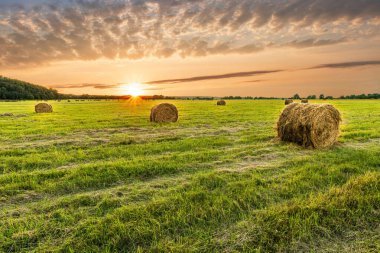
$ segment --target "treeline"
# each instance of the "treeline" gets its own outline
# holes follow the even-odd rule
[[[0,99],[9,100],[31,100],[35,99],[37,100],[58,99],[60,94],[55,90],[36,85],[26,82],[8,78],[0,76]]]
[[[293,96],[289,98],[293,99],[297,99],[299,100],[304,98],[309,99],[321,99],[325,100],[334,99],[380,99],[380,94],[376,93],[371,94],[351,95],[345,96],[335,97],[328,95],[320,94],[319,96],[315,95],[309,95],[305,97],[302,97],[298,94],[293,95]],[[222,97],[222,99],[229,100],[259,100],[284,99],[286,98],[276,97],[265,97],[239,96],[224,96],[226,97]],[[213,98],[200,98],[203,100],[211,100],[215,98]],[[196,98],[198,97],[194,98],[192,99],[198,99]]]
[[[229,100],[254,100],[263,99],[267,100],[270,99],[280,99],[282,98],[274,97],[259,97],[245,96],[241,97],[243,96],[224,96],[226,97],[222,97],[222,99]]]
[[[325,96],[324,94],[320,94],[318,98],[321,99],[334,99],[334,97],[332,96]],[[303,99],[300,95],[296,94],[292,97],[290,98],[292,99]],[[310,95],[304,98],[308,99],[317,99],[317,96],[315,95]]]
[[[340,96],[339,99],[380,99],[380,94],[376,93],[372,93],[374,94],[368,94],[354,95],[344,96]]]
[[[318,96],[316,95],[310,95],[305,97],[301,97],[301,96],[297,94],[293,95],[290,99],[295,99],[299,100],[304,98],[309,99],[321,99],[325,100],[334,99],[380,99],[380,94],[375,93],[373,94],[367,94],[355,95],[341,96],[336,98],[332,96],[326,95],[322,94]],[[286,98],[276,97],[260,97],[244,96],[246,97],[238,96],[224,96],[226,97],[222,97],[222,99],[231,100],[269,100],[274,99],[272,100],[280,99],[284,99]]]
[[[352,95],[336,97],[339,99],[378,99],[380,98],[380,94],[376,93],[372,93],[374,94],[370,94]],[[318,97],[320,99],[328,100],[329,99],[336,99],[335,97],[331,96],[325,96],[324,94],[320,94]],[[304,98],[311,99],[317,99],[317,97],[316,95],[310,95]],[[294,99],[301,99],[303,98],[296,94],[292,97],[290,98]]]
[[[80,95],[66,94],[62,94],[57,91],[53,89],[49,89],[45,87],[22,81],[1,76],[0,77],[0,100],[12,100],[10,101],[19,100],[50,100],[73,99],[120,99],[124,98],[128,99],[128,96],[120,96],[98,95],[90,95],[86,94]]]
[[[165,99],[166,100],[172,100],[177,98],[172,96],[156,95],[152,95],[154,96],[141,96],[142,99],[146,99],[159,100]]]

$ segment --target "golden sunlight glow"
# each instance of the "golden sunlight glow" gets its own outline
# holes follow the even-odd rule
[[[130,95],[134,97],[136,97],[140,96],[144,94],[144,89],[142,85],[139,83],[136,82],[128,84],[122,86],[121,89],[125,96],[126,95]]]

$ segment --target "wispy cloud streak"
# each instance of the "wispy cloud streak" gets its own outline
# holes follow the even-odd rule
[[[68,84],[52,85],[51,88],[62,89],[66,89],[83,88],[87,88],[104,89],[110,89],[117,88],[121,85],[115,84],[117,85],[102,84],[98,84],[85,83],[81,84]]]
[[[357,61],[355,62],[348,62],[334,63],[324,64],[318,65],[307,69],[312,69],[331,68],[350,68],[366,66],[380,65],[380,61]]]
[[[159,80],[146,82],[146,84],[171,84],[184,83],[211,80],[224,79],[242,77],[247,77],[267,74],[281,72],[285,70],[267,70],[265,71],[259,71],[239,72],[231,73],[216,75],[198,76],[186,78],[174,79]]]
[[[106,84],[88,83],[84,83],[80,84],[67,84],[51,85],[50,88],[59,89],[74,89],[89,88],[106,90],[109,89],[119,89],[128,84],[123,83],[113,84]],[[152,91],[163,90],[163,88],[161,87],[157,87],[149,85],[147,85],[141,89],[148,91]]]
[[[280,72],[286,72],[291,70],[265,70],[263,71],[259,71],[239,72],[223,74],[215,75],[201,76],[197,76],[186,78],[168,79],[162,80],[158,80],[146,82],[146,84],[170,84],[187,83],[191,82],[212,80],[233,78],[254,76],[268,74]],[[373,66],[380,65],[380,60],[378,61],[360,61],[350,62],[330,63],[317,65],[312,67],[295,70],[290,71],[295,72],[305,70],[309,70],[327,68],[333,68],[337,69],[344,68],[352,68],[366,66]],[[262,82],[265,80],[249,80],[244,82],[251,83]]]

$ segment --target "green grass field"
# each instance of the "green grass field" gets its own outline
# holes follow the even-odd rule
[[[161,125],[149,123],[150,107],[163,101],[143,101],[134,103],[126,101],[70,102],[52,102],[54,114],[34,114],[34,102],[0,103],[0,113],[13,112],[16,117],[0,117],[0,252],[380,252],[380,102],[375,100],[335,100],[330,102],[341,111],[343,119],[339,141],[334,147],[324,150],[304,149],[294,144],[282,143],[276,139],[276,122],[283,107],[283,101],[228,101],[226,107],[217,107],[214,101],[169,101],[178,107],[180,114],[179,123]]]

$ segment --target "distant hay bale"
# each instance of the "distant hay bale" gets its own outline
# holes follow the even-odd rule
[[[40,103],[35,106],[35,112],[38,113],[52,113],[53,111],[53,109],[51,105],[46,103]]]
[[[308,103],[308,99],[303,99],[302,98],[301,103],[303,103],[307,104]]]
[[[217,105],[224,106],[226,105],[226,101],[222,100],[218,100],[220,101],[217,101]]]
[[[150,119],[151,122],[163,123],[170,122],[177,122],[178,118],[178,111],[176,107],[172,104],[167,103],[163,103],[153,107],[151,110]]]
[[[12,113],[2,113],[4,114],[0,114],[0,117],[11,117],[15,115]]]
[[[286,99],[285,101],[285,105],[287,105],[293,103],[293,100],[291,99]]]
[[[331,105],[325,104],[304,104],[294,103],[287,106],[283,111],[278,120],[277,127],[278,137],[283,141],[294,142],[305,147],[322,148],[332,146],[336,141],[339,135],[339,127],[341,120],[341,116],[339,111]]]

